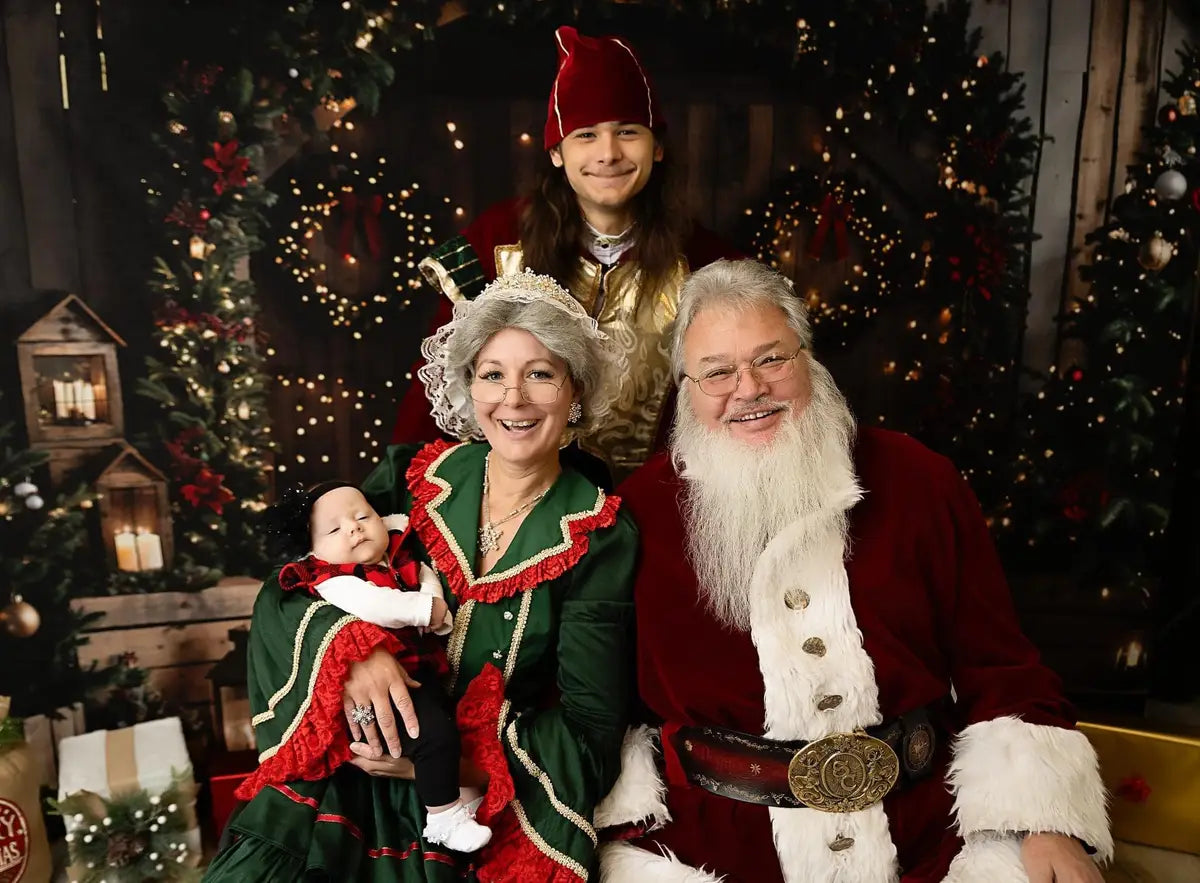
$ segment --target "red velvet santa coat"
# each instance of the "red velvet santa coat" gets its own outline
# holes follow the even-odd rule
[[[1055,677],[1020,630],[997,557],[975,497],[951,463],[906,436],[868,428],[860,432],[855,456],[857,477],[846,474],[839,508],[851,508],[848,550],[827,516],[815,515],[782,531],[755,562],[751,633],[727,629],[706,613],[688,560],[679,501],[683,484],[665,455],[657,455],[622,485],[621,494],[643,530],[643,553],[636,589],[639,689],[646,707],[665,721],[721,726],[780,739],[814,739],[879,723],[949,695],[953,684],[957,699],[947,724],[956,736],[952,746],[943,731],[933,776],[861,812],[841,814],[804,809],[770,809],[722,797],[673,779],[668,758],[665,806],[672,821],[637,843],[609,846],[605,880],[724,880],[728,883],[936,883],[945,880],[997,883],[1026,880],[1019,859],[1019,831],[1057,831],[1079,837],[1106,859],[1113,849],[1094,751],[1074,723]],[[809,637],[821,637],[828,651],[820,658],[800,649]],[[827,712],[816,709],[820,698],[835,694],[844,700]],[[832,852],[828,845],[840,836],[854,838],[852,847]],[[807,607],[795,601],[800,589],[809,595]]]

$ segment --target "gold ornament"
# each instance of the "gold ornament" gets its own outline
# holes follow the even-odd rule
[[[1139,264],[1146,269],[1156,271],[1163,269],[1170,261],[1174,253],[1173,247],[1169,242],[1159,235],[1155,234],[1141,246],[1138,257]]]
[[[10,635],[17,638],[26,638],[32,636],[39,628],[41,619],[39,613],[35,607],[22,599],[20,595],[15,595],[11,603],[0,612],[0,622],[3,622],[5,631]]]
[[[1177,104],[1180,114],[1186,116],[1197,115],[1197,101],[1195,95],[1190,92],[1185,92],[1180,97]]]

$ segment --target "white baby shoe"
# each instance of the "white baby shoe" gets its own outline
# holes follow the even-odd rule
[[[492,834],[491,829],[476,822],[473,810],[461,804],[453,809],[427,815],[427,822],[422,835],[430,842],[441,845],[458,852],[473,852],[481,848],[490,841]]]

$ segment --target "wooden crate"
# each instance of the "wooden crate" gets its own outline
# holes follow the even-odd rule
[[[213,719],[213,691],[207,676],[212,666],[234,647],[228,636],[231,629],[248,628],[253,605],[261,581],[245,577],[229,577],[210,588],[197,592],[171,592],[76,599],[71,606],[82,613],[102,612],[104,616],[87,633],[88,643],[79,648],[79,661],[84,666],[94,661],[102,666],[111,665],[128,651],[136,655],[136,665],[148,672],[148,684],[183,710],[194,710],[210,723]]]

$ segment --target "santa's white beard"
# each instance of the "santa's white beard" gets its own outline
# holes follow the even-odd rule
[[[767,444],[749,444],[730,436],[727,425],[713,431],[700,423],[692,410],[689,395],[699,394],[691,384],[681,390],[670,445],[671,455],[684,480],[683,510],[688,540],[688,554],[696,573],[702,597],[715,618],[736,629],[750,629],[751,576],[755,562],[773,536],[801,517],[834,506],[854,477],[852,451],[856,424],[847,404],[825,367],[809,360],[812,389],[810,401],[800,414],[786,413],[773,439]],[[847,529],[846,512],[833,512],[844,539]],[[763,403],[784,405],[764,398]]]

